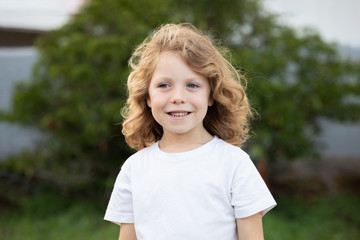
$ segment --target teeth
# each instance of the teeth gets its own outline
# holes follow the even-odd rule
[[[183,112],[185,113],[169,113],[173,116],[178,117],[186,116],[188,113]]]

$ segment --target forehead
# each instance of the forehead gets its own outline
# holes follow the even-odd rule
[[[201,74],[194,71],[191,67],[179,53],[172,52],[168,51],[167,51],[160,53],[160,54],[157,60],[153,74],[152,79],[160,78],[164,77],[169,78],[194,78],[204,80],[206,80],[206,77]]]

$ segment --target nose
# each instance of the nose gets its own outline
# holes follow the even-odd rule
[[[174,89],[174,91],[171,101],[174,104],[181,104],[185,103],[185,93],[183,89]]]

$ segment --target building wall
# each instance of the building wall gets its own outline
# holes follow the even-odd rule
[[[8,29],[4,28],[0,28],[0,46],[14,47],[27,46],[33,46],[35,42],[35,39],[40,36],[45,35],[45,32],[38,31],[38,32],[34,31],[20,30]]]
[[[11,110],[11,101],[15,84],[20,81],[25,81],[30,77],[31,69],[36,60],[36,50],[32,47],[22,47],[20,48],[0,48],[0,110]],[[37,140],[41,138],[41,134],[35,129],[30,128],[6,122],[0,122],[0,161],[13,154],[15,154],[23,150],[35,147]]]

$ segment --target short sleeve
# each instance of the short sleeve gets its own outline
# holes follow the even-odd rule
[[[242,159],[240,163],[237,167],[234,174],[232,183],[231,192],[231,203],[234,208],[235,218],[244,218],[255,214],[261,212],[262,216],[264,216],[271,209],[277,205],[274,199],[264,181],[251,160],[248,156]]]
[[[133,206],[132,196],[131,179],[131,168],[129,160],[123,164],[120,172],[117,177],[108,205],[105,215],[104,219],[118,224],[123,223],[134,223]]]

